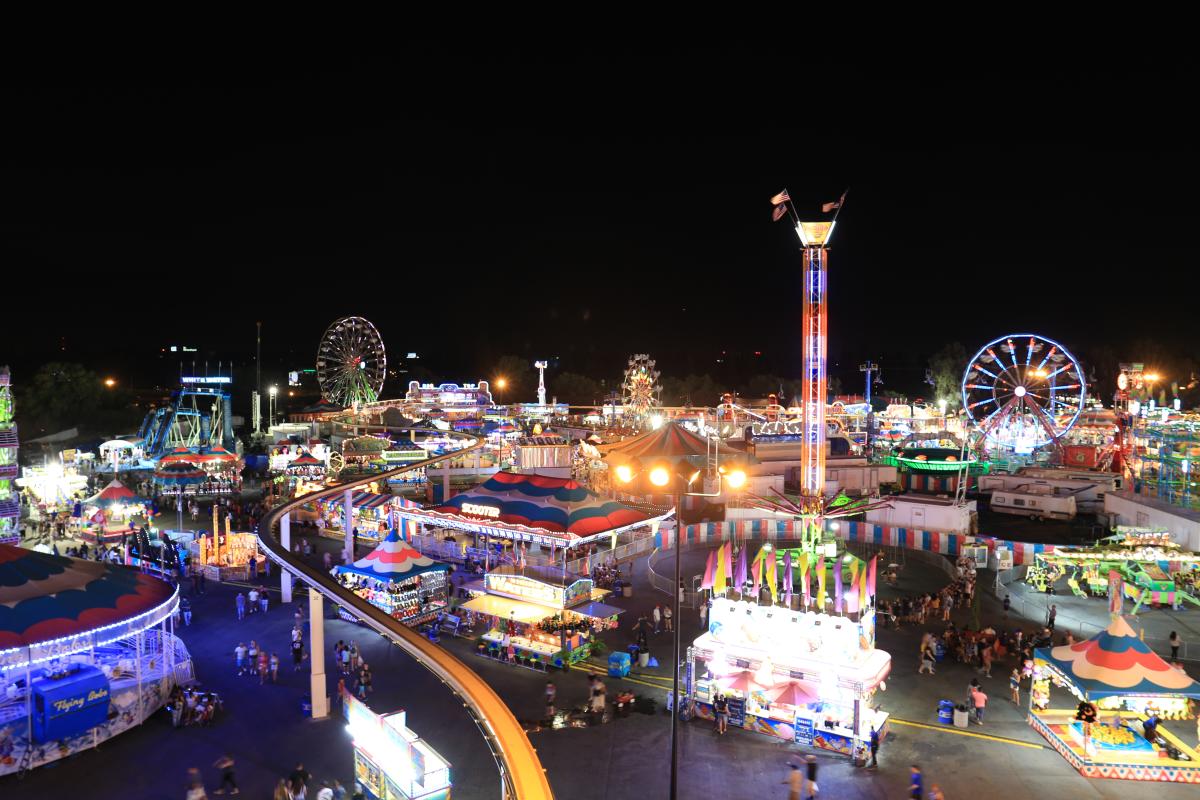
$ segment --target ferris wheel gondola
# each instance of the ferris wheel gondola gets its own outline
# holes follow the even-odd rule
[[[345,407],[353,407],[378,400],[386,374],[386,355],[382,339],[374,325],[364,318],[351,316],[339,319],[330,325],[324,334],[319,346],[316,365],[319,384],[324,397]]]
[[[1063,345],[1037,334],[1014,334],[995,339],[982,347],[968,362],[961,384],[962,401],[966,414],[980,431],[986,446],[1002,451],[1028,453],[1057,441],[1074,425],[1083,407],[1086,395],[1086,382],[1079,363]]]

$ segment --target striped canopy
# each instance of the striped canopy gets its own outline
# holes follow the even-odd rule
[[[177,447],[161,456],[158,460],[159,465],[163,465],[180,462],[191,463],[196,463],[198,459],[197,453],[185,447]]]
[[[183,461],[177,461],[160,465],[153,474],[154,484],[164,486],[181,486],[194,485],[204,482],[207,478],[207,474],[189,462]]]
[[[690,431],[677,422],[669,420],[659,428],[620,442],[606,445],[598,445],[598,449],[609,460],[618,462],[630,459],[705,457],[711,450],[711,446],[704,438]],[[734,456],[744,460],[745,454],[722,445],[719,448],[721,455]]]
[[[89,505],[105,507],[121,503],[127,503],[138,499],[135,493],[118,480],[113,480],[100,492],[86,501]]]
[[[402,541],[395,530],[391,530],[375,549],[363,558],[348,566],[337,566],[338,573],[350,573],[367,576],[383,581],[395,580],[400,581],[430,571],[449,571],[449,566],[422,555],[419,551]]]
[[[289,465],[291,467],[323,465],[325,463],[313,457],[310,453],[306,453],[292,460]]]
[[[1123,617],[1117,615],[1106,630],[1083,642],[1037,651],[1037,656],[1050,663],[1090,699],[1122,695],[1168,695],[1200,698],[1200,684],[1190,678],[1185,671],[1174,668],[1151,650],[1136,634]]]
[[[497,472],[484,484],[453,497],[444,505],[431,510],[435,514],[445,514],[469,521],[508,524],[555,533],[566,533],[581,537],[587,537],[647,521],[651,517],[641,511],[601,497],[572,480],[538,475]],[[500,509],[497,516],[484,518],[472,513],[463,513],[464,504]]]
[[[0,650],[25,646],[86,632],[123,621],[153,609],[170,598],[174,589],[166,582],[123,566],[47,554],[0,543]]]

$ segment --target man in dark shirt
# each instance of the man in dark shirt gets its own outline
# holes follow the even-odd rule
[[[288,778],[293,794],[299,793],[301,789],[305,787],[307,781],[311,779],[311,774],[305,770],[302,763],[298,763],[296,767]]]

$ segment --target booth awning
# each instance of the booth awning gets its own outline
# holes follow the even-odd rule
[[[387,535],[372,552],[350,565],[338,566],[336,571],[364,575],[385,582],[390,580],[401,581],[423,573],[440,570],[449,572],[449,566],[425,556],[400,539],[396,531],[392,530]]]
[[[603,603],[592,601],[577,607],[566,609],[571,613],[598,619],[607,619],[623,613],[624,609],[617,608]]]
[[[1165,695],[1200,698],[1200,685],[1182,670],[1174,668],[1147,646],[1137,635],[1122,616],[1117,616],[1106,630],[1087,640],[1076,644],[1037,650],[1036,655],[1051,665],[1090,699],[1124,695],[1152,696]]]
[[[465,603],[460,607],[466,610],[507,620],[511,619],[519,623],[537,623],[546,618],[555,614],[555,610],[548,607],[540,606],[528,602],[492,595],[484,595],[473,599]]]

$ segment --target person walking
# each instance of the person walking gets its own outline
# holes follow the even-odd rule
[[[666,606],[663,610],[663,618],[666,632],[673,632],[673,612],[670,606]]]
[[[708,628],[708,616],[709,612],[708,603],[706,602],[701,605],[699,610],[700,618],[700,623],[701,629],[706,631]]]
[[[716,718],[717,728],[718,735],[723,735],[726,733],[728,720],[728,702],[723,694],[718,694],[715,699],[713,705]]]
[[[235,780],[234,768],[235,760],[227,753],[221,756],[214,762],[213,766],[221,770],[221,780],[219,786],[215,791],[215,794],[224,794],[227,786],[230,788],[230,794],[239,794],[240,791]]]
[[[981,689],[977,689],[974,693],[972,698],[975,711],[975,717],[977,724],[982,726],[987,699],[987,695]]]
[[[242,676],[245,672],[245,662],[247,651],[245,644],[241,642],[239,642],[234,651],[237,671],[237,676]]]
[[[246,611],[246,595],[240,591],[235,598],[237,617],[239,621],[244,620]]]
[[[653,626],[653,633],[657,635],[661,632],[662,620],[662,610],[661,605],[656,604],[652,612]]]
[[[871,758],[868,768],[877,768],[877,755],[880,742],[878,729],[873,727],[871,733],[869,743]]]
[[[1007,620],[1011,605],[1011,600],[1009,595],[1006,595],[1003,601],[1003,618]]]
[[[935,655],[932,642],[927,640],[922,643],[920,658],[921,664],[917,674],[927,673],[931,675],[936,674],[934,669],[935,659]]]
[[[257,587],[251,587],[248,594],[248,613],[253,614],[258,610],[259,604],[259,592]]]
[[[801,800],[804,783],[804,776],[800,769],[798,764],[792,763],[788,763],[791,771],[783,783],[788,786],[788,800]]]
[[[1178,654],[1183,641],[1176,631],[1171,631],[1169,638],[1169,643],[1171,654],[1171,660],[1178,663]]]
[[[247,666],[248,672],[252,675],[256,675],[258,668],[259,652],[259,648],[255,640],[251,640],[247,652]]]
[[[277,678],[280,660],[276,653],[272,652],[270,656],[269,662],[271,678],[271,683],[277,683]]]
[[[810,754],[805,757],[806,765],[806,784],[807,782],[806,800],[815,800],[818,793],[817,777],[818,765],[816,757]]]
[[[555,717],[556,711],[555,705],[556,695],[556,685],[552,682],[547,682],[545,689],[545,718],[550,721]]]
[[[302,639],[294,638],[291,645],[291,649],[293,661],[293,672],[299,671],[303,660],[303,655],[304,649]]]
[[[190,626],[193,612],[190,600],[186,597],[181,597],[179,606],[185,625],[186,626]]]
[[[1057,612],[1056,604],[1052,604],[1048,610],[1046,627],[1051,631],[1054,630]]]
[[[264,614],[268,611],[269,605],[269,599],[267,589],[263,586],[259,586],[259,597],[260,611]],[[266,562],[269,565],[271,559],[267,559]],[[269,568],[268,566],[267,574],[269,577]]]
[[[910,786],[909,788],[911,800],[923,800],[923,776],[920,767],[916,765],[911,765],[910,770]]]
[[[207,796],[201,776],[198,768],[193,767],[188,769],[187,773],[188,777],[187,781],[186,800],[206,800]]]
[[[264,648],[258,651],[257,666],[257,673],[260,679],[260,685],[264,685],[268,673],[269,663],[269,657]]]

